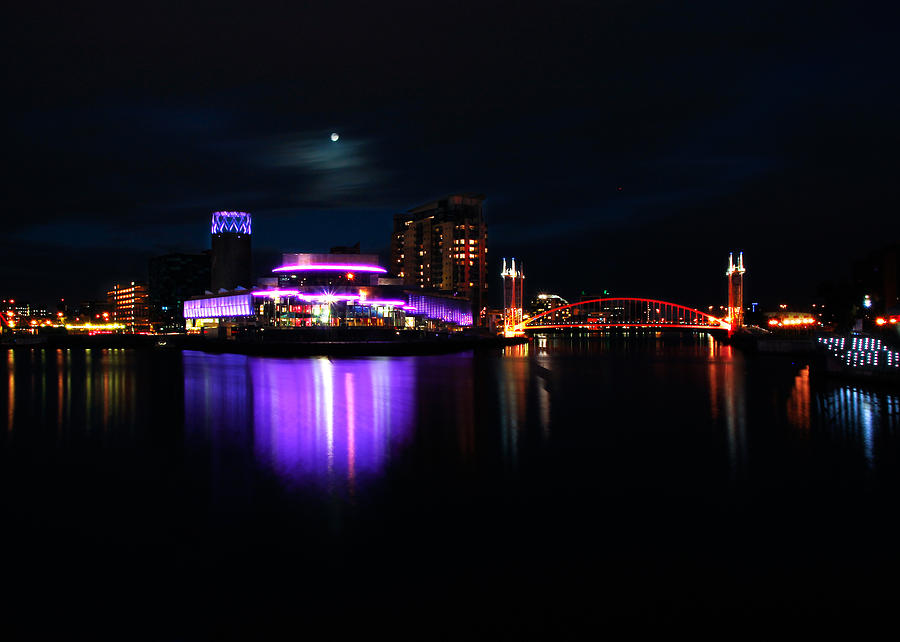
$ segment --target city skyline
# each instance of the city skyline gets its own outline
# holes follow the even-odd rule
[[[89,10],[16,8],[10,22],[24,26],[7,43],[18,53],[8,83],[16,99],[6,104],[11,158],[0,252],[6,295],[43,300],[96,297],[117,281],[141,278],[152,255],[207,250],[204,220],[215,210],[249,210],[259,223],[254,248],[260,274],[284,251],[314,252],[360,241],[367,251],[388,257],[392,215],[448,193],[486,193],[484,214],[492,235],[489,273],[499,275],[501,256],[519,256],[529,263],[529,288],[568,294],[610,288],[627,295],[663,296],[694,302],[724,300],[724,284],[706,276],[720,269],[723,249],[742,248],[755,265],[747,293],[752,299],[811,300],[820,281],[845,277],[852,263],[900,235],[895,161],[897,91],[880,67],[894,48],[877,16],[838,6],[807,9],[762,3],[749,12],[715,3],[698,3],[691,10],[564,2],[555,10],[520,4],[515,15],[482,3],[431,16],[426,9],[350,6],[294,9],[278,24],[249,12],[157,11],[136,23],[122,7],[99,4]]]

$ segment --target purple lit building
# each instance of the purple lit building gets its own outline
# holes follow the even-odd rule
[[[274,278],[264,279],[267,284],[245,291],[216,292],[184,302],[184,314],[189,332],[219,332],[224,327],[229,335],[236,328],[256,327],[279,328],[339,327],[369,327],[388,329],[457,329],[472,325],[471,303],[466,299],[404,291],[395,281],[387,277],[387,269],[380,266],[376,255],[349,253],[316,254],[300,253],[285,253],[281,265],[273,270]]]
[[[248,289],[252,286],[251,249],[251,214],[244,212],[221,211],[212,213],[211,232],[212,259],[211,264],[211,288],[213,292],[233,290],[240,287]]]

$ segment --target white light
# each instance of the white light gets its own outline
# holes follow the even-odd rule
[[[336,132],[333,132],[332,134],[331,132],[330,139],[333,143],[334,142],[338,141],[340,137]]]

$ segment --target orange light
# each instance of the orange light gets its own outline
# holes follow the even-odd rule
[[[772,326],[776,326],[780,324],[778,320],[774,318],[773,318],[768,321],[768,325]]]
[[[348,273],[347,272],[346,277],[348,280],[353,280],[355,277],[353,273]]]
[[[889,321],[890,323],[895,324],[898,322],[898,319],[894,317],[891,317]]]
[[[880,317],[879,317],[877,318],[876,319],[876,323],[878,326],[882,326],[885,325],[886,321],[884,318]]]

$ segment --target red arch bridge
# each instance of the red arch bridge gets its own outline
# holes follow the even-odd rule
[[[639,298],[601,298],[572,303],[543,312],[525,320],[515,328],[513,332],[554,329],[571,329],[596,330],[617,328],[634,329],[725,330],[731,330],[730,321],[686,306],[659,300]]]

